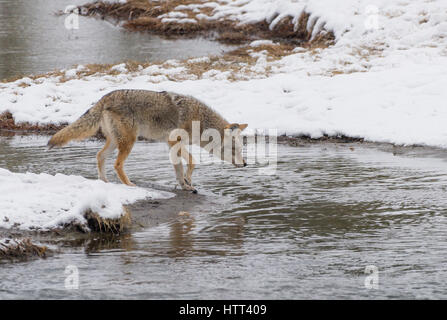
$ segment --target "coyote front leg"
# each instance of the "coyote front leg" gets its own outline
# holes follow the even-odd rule
[[[176,154],[177,155],[177,159],[172,159],[174,163],[173,164],[176,175],[177,181],[184,191],[185,190],[193,191],[195,194],[197,191],[195,188],[191,186],[190,182],[190,177],[192,174],[193,167],[191,167],[188,162],[188,166],[187,177],[189,177],[189,181],[188,182],[185,178],[183,167],[180,157],[185,157],[186,155],[182,154],[187,150],[182,146],[181,145]],[[169,142],[169,145],[171,149],[178,143],[181,143],[176,141],[175,141],[173,142]],[[188,152],[187,154],[190,156]]]
[[[114,165],[115,170],[119,178],[122,182],[123,183],[130,186],[136,186],[129,179],[124,171],[124,163],[132,149],[133,146],[136,140],[136,136],[130,136],[125,138],[121,136],[121,140],[119,140],[118,145],[118,155]]]
[[[188,152],[184,146],[182,146],[181,152],[181,156],[184,158],[187,163],[187,171],[185,177],[184,175],[185,183],[186,183],[191,186],[192,186],[192,181],[191,179],[193,171],[195,167],[195,162],[196,164],[194,157]]]

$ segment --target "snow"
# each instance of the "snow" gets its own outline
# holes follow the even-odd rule
[[[160,18],[166,17],[173,18],[185,18],[189,16],[185,13],[176,11],[172,11],[174,12],[169,12],[169,13],[158,16]]]
[[[126,67],[126,64],[124,63],[116,65],[114,65],[111,69],[111,70],[116,71],[122,73],[124,73],[128,71]]]
[[[200,57],[196,58],[192,58],[187,61],[190,63],[199,63],[201,62],[205,63],[210,62],[210,58],[208,57]]]
[[[0,228],[17,228],[23,230],[35,229],[46,230],[58,227],[70,223],[76,223],[86,228],[83,214],[89,209],[103,217],[112,219],[119,218],[123,213],[122,205],[134,202],[141,199],[150,198],[169,198],[173,194],[135,187],[129,187],[121,184],[105,183],[99,180],[91,180],[78,176],[69,176],[61,174],[51,175],[43,173],[39,174],[29,173],[14,173],[8,170],[0,168]]]
[[[177,23],[197,23],[197,20],[189,18],[184,18],[180,19],[176,18],[164,18],[160,21],[162,21],[162,23],[176,22]]]
[[[153,65],[133,73],[127,72],[122,64],[115,66],[121,73],[117,75],[96,75],[60,82],[58,77],[40,78],[35,80],[24,78],[11,83],[0,84],[0,112],[9,110],[18,122],[56,123],[73,122],[105,94],[115,89],[128,88],[173,91],[194,96],[211,106],[232,122],[247,122],[251,128],[266,129],[275,128],[280,133],[309,135],[316,138],[324,134],[336,135],[341,134],[377,142],[387,142],[405,145],[419,144],[447,148],[447,113],[446,108],[447,92],[444,88],[447,81],[447,0],[436,0],[423,2],[404,0],[349,0],[341,1],[319,0],[248,0],[226,1],[222,0],[199,4],[180,5],[164,19],[185,19],[185,13],[177,13],[188,9],[213,8],[209,19],[232,19],[242,24],[267,20],[271,28],[284,17],[291,17],[296,24],[303,11],[309,13],[308,27],[314,36],[321,30],[334,32],[336,43],[329,48],[308,50],[297,47],[294,53],[278,61],[268,61],[265,52],[251,52],[257,60],[256,64],[241,69],[250,73],[247,81],[230,82],[231,72],[212,68],[200,77],[189,73],[181,62],[172,60],[161,65]],[[252,47],[276,44],[260,39],[251,43]],[[189,59],[190,63],[208,62],[207,57]],[[75,72],[68,70],[69,75]]]
[[[257,41],[253,41],[249,44],[251,45],[249,46],[256,47],[264,45],[272,45],[273,43],[273,41],[269,40],[255,40]]]

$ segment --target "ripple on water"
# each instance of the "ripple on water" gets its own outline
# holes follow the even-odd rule
[[[346,145],[314,144],[301,147],[277,146],[281,158],[275,176],[260,176],[255,168],[237,169],[216,163],[199,164],[193,178],[205,200],[193,205],[189,214],[116,239],[90,239],[65,245],[61,254],[49,259],[2,266],[0,276],[2,280],[1,297],[67,297],[67,292],[63,290],[64,266],[71,264],[79,266],[82,277],[81,290],[68,297],[189,298],[333,298],[445,298],[444,281],[447,274],[443,267],[447,261],[445,241],[447,200],[445,194],[447,163],[443,155],[401,154],[396,156],[377,147],[356,145],[354,152]],[[27,171],[83,175],[90,178],[96,178],[95,155],[102,145],[96,142],[74,143],[68,147],[50,152],[45,149],[47,137],[0,137],[0,167],[19,172]],[[174,185],[174,174],[169,161],[165,144],[138,142],[125,166],[129,175],[138,185],[151,181],[170,186]],[[364,287],[366,265],[376,265],[380,271],[380,289],[372,292]],[[108,173],[117,182],[109,162]],[[17,277],[21,277],[25,282],[17,283]]]

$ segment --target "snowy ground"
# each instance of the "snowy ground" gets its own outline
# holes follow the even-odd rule
[[[173,195],[165,192],[161,193],[156,191],[110,183],[105,183],[99,180],[91,180],[78,176],[69,176],[61,174],[56,175],[25,173],[14,173],[0,167],[0,228],[12,228],[24,230],[37,229],[44,230],[56,228],[71,223],[85,227],[86,221],[82,215],[89,209],[97,213],[102,217],[114,219],[119,218],[123,213],[122,205],[141,199],[150,198],[166,198]]]
[[[258,78],[245,81],[232,82],[227,80],[229,73],[211,69],[200,79],[193,75],[185,74],[185,68],[174,61],[169,67],[155,65],[130,74],[123,65],[115,66],[120,75],[100,75],[71,80],[61,83],[59,77],[41,78],[34,80],[25,78],[12,83],[0,84],[0,112],[9,110],[17,121],[48,123],[72,122],[104,94],[117,88],[135,88],[157,90],[170,90],[192,95],[206,102],[231,121],[248,122],[251,128],[277,128],[279,133],[296,134],[308,134],[316,138],[324,134],[342,134],[374,141],[402,144],[423,144],[447,148],[447,127],[442,125],[447,118],[445,104],[447,93],[443,88],[447,80],[447,2],[439,0],[426,2],[404,1],[344,1],[335,5],[332,1],[278,1],[254,0],[229,3],[222,2],[215,10],[215,17],[226,15],[245,23],[267,19],[274,24],[274,15],[299,17],[302,10],[309,12],[316,27],[333,31],[337,39],[336,45],[327,49],[307,51],[297,48],[296,53],[276,62],[267,62],[264,55],[258,52],[258,63],[251,68],[257,70]],[[268,66],[274,72],[269,78],[259,79]],[[169,76],[183,74],[184,81],[168,81]],[[66,70],[66,77],[74,76],[76,69]]]

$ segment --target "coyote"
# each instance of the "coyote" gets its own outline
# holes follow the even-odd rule
[[[184,176],[182,162],[173,163],[177,180],[182,189],[197,192],[193,186],[191,178],[195,165],[195,159],[187,151],[185,147],[186,143],[194,143],[210,152],[209,141],[186,139],[179,137],[169,138],[174,129],[183,129],[190,137],[193,130],[193,121],[199,121],[200,127],[200,136],[207,129],[215,129],[219,133],[218,150],[213,150],[214,154],[222,159],[232,163],[237,167],[245,167],[246,163],[242,156],[242,139],[239,133],[246,128],[247,124],[230,123],[202,102],[192,97],[164,91],[160,92],[145,90],[115,90],[105,95],[76,121],[58,132],[47,142],[50,148],[63,146],[72,140],[82,140],[94,135],[99,129],[106,138],[105,146],[97,154],[97,165],[99,179],[107,182],[104,166],[106,157],[117,148],[118,154],[114,167],[119,179],[126,185],[135,186],[129,179],[123,169],[124,163],[138,137],[159,141],[167,142],[171,151],[176,147],[178,157],[187,160],[187,171]],[[231,150],[229,157],[224,149]],[[231,139],[226,139],[229,135],[231,135]]]

